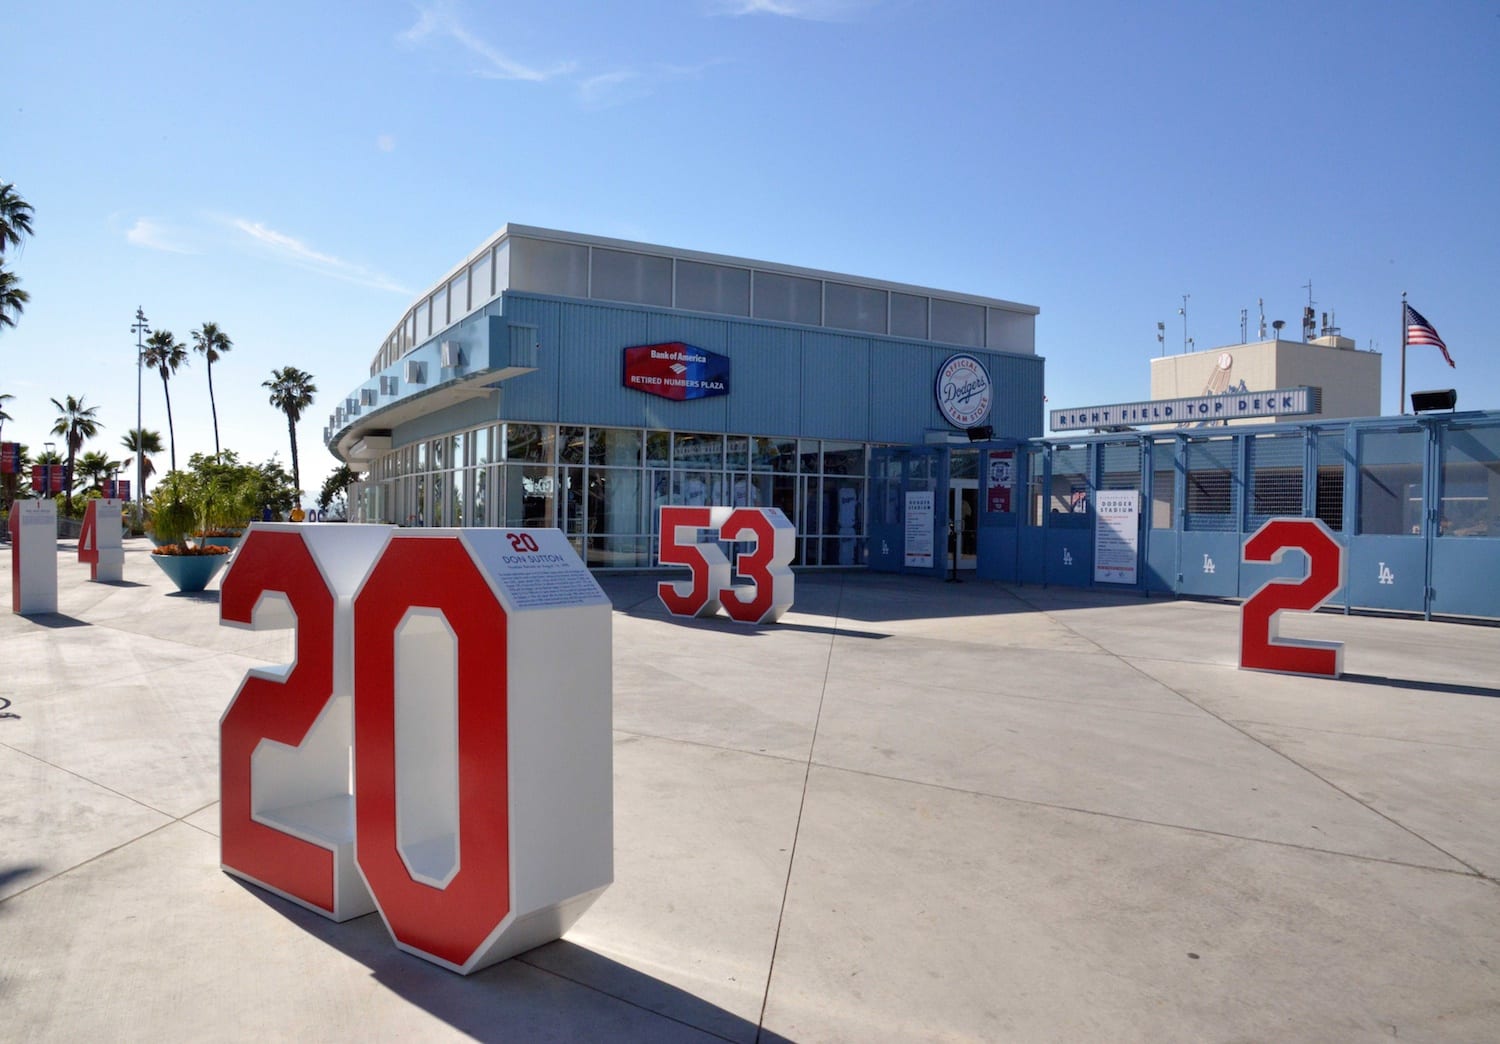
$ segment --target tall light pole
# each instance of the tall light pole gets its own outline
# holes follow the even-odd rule
[[[136,517],[137,524],[142,523],[143,465],[142,403],[143,337],[151,332],[142,308],[138,306],[134,322],[130,329],[137,334],[137,404],[136,453],[137,475],[135,491]]]
[[[1188,328],[1187,305],[1190,295],[1186,293],[1182,295],[1183,305],[1179,310],[1179,314],[1183,317],[1184,349],[1184,353],[1188,353],[1190,346],[1190,340],[1188,336]]]

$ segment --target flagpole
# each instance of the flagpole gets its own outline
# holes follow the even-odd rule
[[[1399,406],[1401,415],[1405,415],[1406,395],[1406,355],[1408,339],[1407,312],[1407,294],[1403,290],[1402,301],[1401,328],[1402,332],[1400,393]]]

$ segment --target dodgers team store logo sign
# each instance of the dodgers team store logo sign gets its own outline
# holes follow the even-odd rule
[[[935,395],[940,412],[954,427],[967,428],[982,424],[991,410],[992,386],[988,372],[980,360],[970,354],[957,354],[948,358],[940,368],[935,384]]]
[[[729,393],[730,358],[680,342],[669,342],[624,349],[623,384],[627,387],[665,398],[679,401],[725,395]]]

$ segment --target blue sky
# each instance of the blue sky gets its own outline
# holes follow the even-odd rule
[[[0,391],[15,395],[3,433],[39,448],[56,414],[48,399],[84,394],[108,427],[91,447],[114,452],[135,418],[134,309],[183,340],[206,319],[220,323],[236,347],[215,369],[222,441],[249,459],[288,458],[285,426],[260,387],[275,366],[312,371],[321,395],[299,432],[306,488],[314,492],[335,463],[318,442],[325,416],[366,375],[370,358],[412,299],[507,221],[561,228],[995,296],[1040,306],[1037,336],[1052,408],[1146,398],[1160,320],[1169,352],[1182,350],[1181,294],[1189,294],[1188,331],[1199,349],[1237,342],[1241,308],[1297,326],[1308,292],[1360,346],[1383,352],[1384,412],[1397,412],[1401,291],[1438,327],[1458,366],[1450,371],[1434,348],[1410,350],[1408,388],[1457,387],[1461,407],[1500,408],[1500,364],[1491,309],[1500,279],[1500,12],[1493,3],[1027,4],[877,0],[660,0],[629,5],[581,2],[96,3],[61,0],[8,11],[7,71],[0,89],[0,174],[35,206],[35,237],[7,261],[33,299],[16,327],[0,331]],[[179,456],[213,447],[206,379],[199,358],[172,382]],[[160,381],[146,375],[145,426],[166,431]]]

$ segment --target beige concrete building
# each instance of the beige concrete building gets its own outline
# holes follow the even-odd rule
[[[1275,417],[1280,421],[1377,416],[1381,413],[1381,356],[1379,352],[1357,350],[1353,340],[1333,332],[1306,342],[1275,339],[1158,358],[1151,361],[1151,400],[1159,400],[1311,386],[1321,391],[1321,413],[1289,415]],[[1227,422],[1232,423],[1267,423],[1264,417]]]

